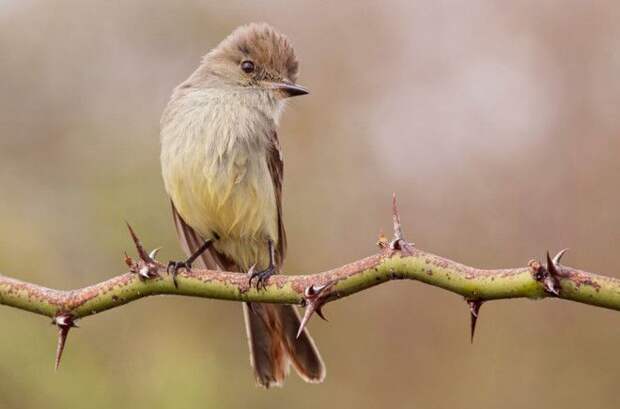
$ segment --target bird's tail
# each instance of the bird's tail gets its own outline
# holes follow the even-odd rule
[[[305,330],[297,337],[300,320],[296,311],[292,305],[248,303],[243,306],[250,353],[250,359],[255,375],[258,384],[267,388],[282,385],[291,364],[305,381],[315,383],[322,382],[325,376],[325,366],[310,334]],[[186,253],[191,256],[204,242],[200,237],[197,232],[184,222],[173,205],[173,214],[179,240]],[[211,248],[203,254],[195,263],[209,269],[229,271],[241,271],[238,267],[224,256]]]
[[[325,367],[313,340],[305,328],[298,338],[296,335],[300,324],[299,317],[293,306],[289,305],[249,303],[244,305],[244,312],[252,366],[254,370],[257,382],[264,387],[281,386],[288,372],[291,363],[298,373],[305,381],[315,383],[322,382],[325,376]]]

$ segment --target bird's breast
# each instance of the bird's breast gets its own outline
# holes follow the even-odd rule
[[[166,188],[182,218],[205,238],[213,237],[214,233],[223,241],[265,241],[269,238],[277,243],[277,210],[273,185],[266,158],[267,132],[272,132],[269,122],[248,107],[238,104],[207,104],[183,107],[173,114],[172,118],[162,129],[162,169]]]

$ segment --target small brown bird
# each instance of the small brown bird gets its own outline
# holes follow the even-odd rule
[[[189,78],[175,89],[161,120],[161,164],[166,189],[171,199],[178,236],[189,258],[183,262],[170,262],[173,274],[180,268],[191,268],[193,262],[201,262],[206,268],[250,273],[258,288],[266,283],[270,275],[278,271],[284,259],[286,248],[286,238],[282,217],[282,190],[283,162],[277,132],[280,115],[288,98],[309,93],[306,89],[296,84],[298,64],[292,45],[286,37],[267,24],[250,24],[238,28],[204,57],[200,66]],[[300,320],[292,305],[250,304],[244,307],[251,359],[257,382],[266,387],[281,385],[291,363],[303,379],[309,382],[321,382],[325,375],[324,365],[311,337],[305,330],[296,338]]]

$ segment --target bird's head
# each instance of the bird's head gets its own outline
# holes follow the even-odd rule
[[[204,57],[200,71],[210,85],[217,84],[244,89],[251,89],[268,92],[278,99],[308,94],[308,89],[296,84],[298,72],[298,62],[293,48],[289,40],[282,34],[266,23],[252,23],[238,28]]]

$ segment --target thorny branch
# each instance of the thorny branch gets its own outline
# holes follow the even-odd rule
[[[395,198],[393,204],[394,238],[390,242],[381,234],[378,243],[381,252],[335,269],[316,274],[291,276],[283,275],[272,276],[265,287],[260,290],[248,285],[248,278],[245,274],[204,270],[181,271],[177,277],[177,287],[166,271],[167,266],[156,260],[157,250],[147,252],[131,227],[129,229],[138,253],[137,261],[125,254],[129,272],[85,288],[68,291],[55,290],[0,275],[0,304],[51,317],[59,332],[56,362],[58,367],[69,331],[78,319],[105,311],[151,295],[169,294],[238,301],[296,304],[306,308],[299,331],[305,326],[315,312],[323,319],[322,307],[329,302],[345,297],[390,280],[409,279],[436,286],[463,296],[468,304],[471,317],[471,336],[472,342],[481,304],[496,299],[554,297],[611,309],[620,310],[620,280],[580,270],[560,264],[561,259],[567,250],[562,250],[553,258],[547,253],[546,264],[531,259],[527,267],[509,269],[487,270],[470,267],[418,249],[404,239]]]

